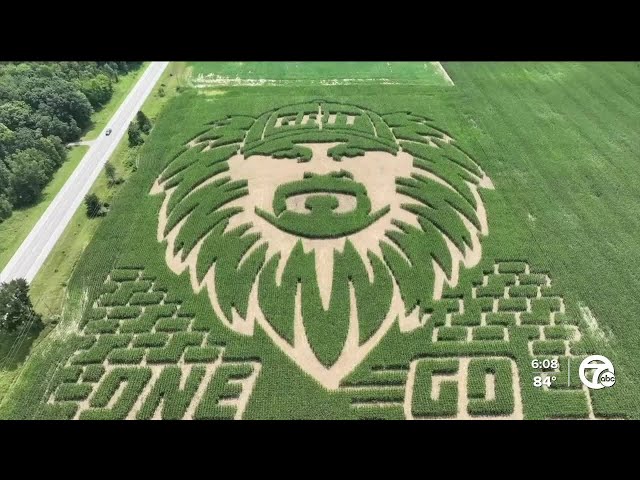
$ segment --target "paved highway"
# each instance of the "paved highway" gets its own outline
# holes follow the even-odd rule
[[[83,202],[85,196],[122,138],[126,133],[130,123],[140,109],[167,66],[169,62],[153,62],[148,67],[109,122],[98,138],[92,142],[88,151],[57,195],[1,273],[0,282],[7,282],[17,278],[24,278],[31,283],[39,270],[78,208]],[[105,133],[109,127],[113,132],[107,137]]]

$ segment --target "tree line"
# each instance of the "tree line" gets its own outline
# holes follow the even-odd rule
[[[36,202],[55,171],[66,159],[66,143],[78,140],[83,132],[91,126],[91,115],[102,107],[111,99],[114,83],[119,81],[119,76],[140,66],[140,62],[58,62],[30,63],[0,63],[0,222],[9,217],[13,209],[30,205]]]

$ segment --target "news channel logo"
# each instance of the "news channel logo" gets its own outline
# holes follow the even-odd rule
[[[584,385],[591,389],[598,390],[604,388],[613,386],[616,380],[613,364],[607,357],[600,355],[592,355],[585,358],[581,363],[579,369],[579,377]],[[592,371],[592,374],[589,379],[586,374],[588,371]]]

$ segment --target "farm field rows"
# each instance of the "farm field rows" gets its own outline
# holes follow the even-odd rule
[[[122,186],[70,277],[62,319],[46,338],[33,347],[23,368],[0,388],[0,418],[130,419],[477,418],[539,419],[554,418],[640,418],[640,323],[640,276],[640,180],[637,127],[640,121],[640,67],[632,63],[445,63],[453,84],[223,87],[185,89],[165,106],[140,154],[137,171]],[[592,391],[580,383],[578,365],[590,354],[606,355],[616,367],[616,385]],[[534,385],[533,359],[557,361],[539,375],[555,379],[547,386]],[[231,66],[192,65],[194,74],[210,72],[228,75]],[[305,75],[328,78],[333,72],[318,68]],[[277,76],[291,71],[270,66],[265,72]]]

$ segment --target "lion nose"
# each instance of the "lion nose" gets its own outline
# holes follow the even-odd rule
[[[310,211],[314,211],[318,213],[327,213],[336,210],[340,205],[339,199],[332,195],[314,195],[306,198],[305,204],[305,208]]]

